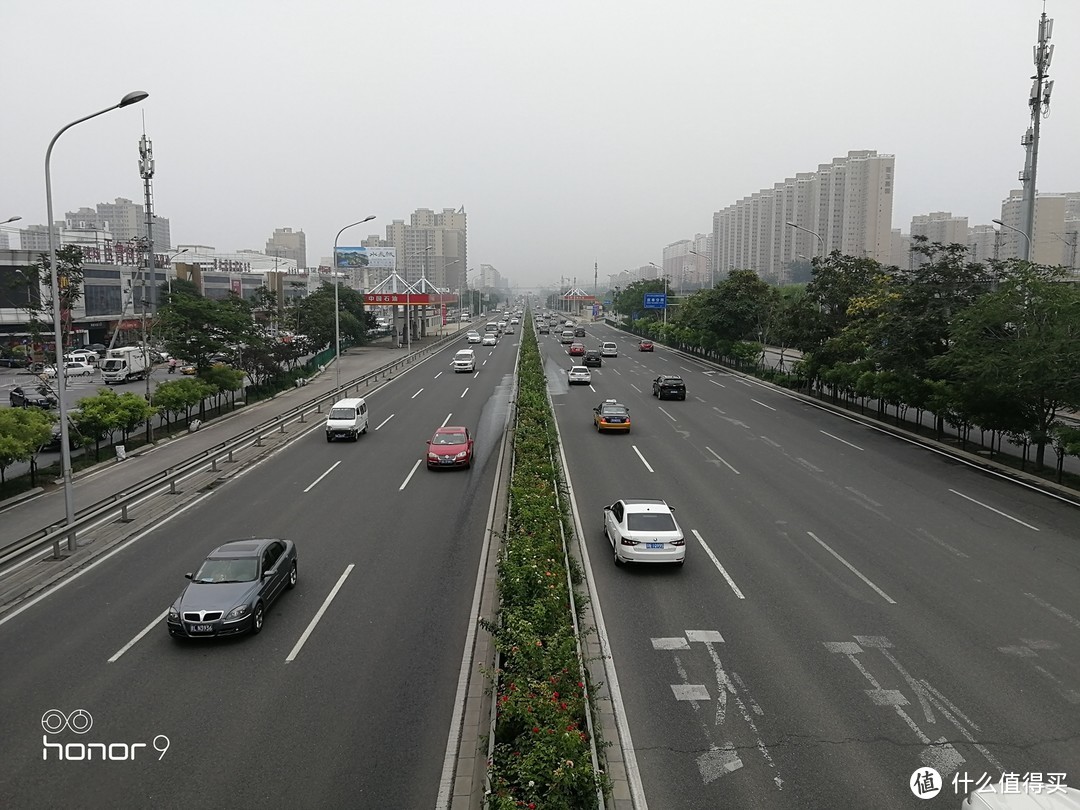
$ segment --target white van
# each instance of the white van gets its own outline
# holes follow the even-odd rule
[[[457,352],[453,359],[453,368],[455,373],[464,371],[471,372],[475,372],[475,352],[471,349],[462,349]]]
[[[367,433],[369,416],[366,401],[362,398],[351,398],[338,401],[334,404],[329,412],[325,428],[327,442],[332,441],[336,438],[348,438],[355,442],[360,434]]]

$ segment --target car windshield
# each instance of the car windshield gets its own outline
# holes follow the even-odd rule
[[[257,578],[258,570],[258,559],[254,557],[248,558],[207,558],[192,581],[201,584],[214,584],[234,582],[246,582],[253,581]]]
[[[571,368],[571,373],[576,373],[589,375],[590,373],[586,367],[582,366],[575,366]]]
[[[356,413],[354,408],[332,408],[329,414],[329,419],[334,420],[351,420],[355,418]]]
[[[432,443],[438,445],[457,445],[466,443],[466,437],[464,432],[440,433],[435,435]]]
[[[629,531],[642,532],[672,532],[677,530],[673,517],[669,513],[653,512],[628,512],[627,517],[627,526]]]
[[[661,382],[665,384],[671,384],[680,385],[684,383],[681,377],[674,376],[662,378]]]

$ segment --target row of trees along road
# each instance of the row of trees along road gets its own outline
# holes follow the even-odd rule
[[[966,245],[931,243],[916,237],[910,269],[882,265],[873,260],[834,253],[813,262],[811,282],[782,288],[770,286],[748,270],[736,270],[714,287],[671,302],[666,326],[660,310],[643,310],[643,293],[664,291],[662,278],[636,282],[615,296],[612,307],[640,333],[717,359],[752,365],[761,359],[764,345],[803,352],[790,375],[771,374],[785,384],[829,392],[835,399],[876,399],[881,417],[892,406],[900,420],[911,409],[934,414],[939,438],[947,422],[965,442],[975,428],[1035,449],[1035,468],[1043,468],[1047,444],[1057,451],[1059,476],[1064,455],[1080,455],[1080,431],[1060,417],[1080,409],[1080,284],[1063,269],[1017,261],[968,262]]]

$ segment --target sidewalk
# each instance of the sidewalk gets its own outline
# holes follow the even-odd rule
[[[80,472],[75,478],[73,487],[76,512],[117,493],[131,488],[157,473],[165,471],[199,452],[217,445],[303,403],[333,391],[337,375],[332,361],[305,386],[286,390],[267,400],[246,406],[207,422],[195,433],[183,432],[133,453],[123,463],[110,459]],[[35,497],[15,502],[6,507],[0,503],[5,540],[16,540],[44,527],[64,522],[65,515],[63,487],[56,487]],[[384,365],[411,356],[404,348],[390,347],[388,339],[384,338],[365,346],[352,348],[342,353],[340,376],[343,385]],[[419,360],[430,355],[428,349],[442,339],[436,334],[412,342],[412,353]],[[448,324],[443,330],[443,337],[454,334],[461,328],[472,328],[470,324]]]

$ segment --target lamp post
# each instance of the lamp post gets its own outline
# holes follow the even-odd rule
[[[170,256],[166,265],[166,272],[168,289],[168,293],[170,297],[170,303],[171,301],[171,284],[172,278],[169,274],[172,264],[176,257],[184,253],[189,252],[189,248],[184,248]]]
[[[75,511],[65,394],[66,384],[63,361],[63,339],[61,316],[60,283],[56,260],[56,237],[54,233],[51,182],[51,154],[57,140],[66,131],[76,125],[111,111],[137,103],[147,98],[149,94],[144,91],[134,91],[127,94],[116,104],[76,120],[66,125],[57,132],[49,143],[45,158],[45,171],[47,214],[46,228],[48,237],[50,278],[52,289],[52,305],[54,322],[55,360],[58,406],[60,413],[62,474],[64,485],[66,523],[69,528],[75,519]],[[68,551],[74,552],[76,545],[74,532],[70,531],[67,537]],[[57,545],[54,550],[60,551]]]
[[[376,215],[370,215],[362,220],[350,224],[339,230],[335,237],[333,255],[335,322],[335,363],[336,389],[340,391],[340,335],[338,263],[337,249],[339,236],[346,230],[357,225],[365,223],[374,219]]]
[[[792,222],[786,222],[786,225],[795,229],[809,233],[816,237],[821,247],[822,253],[822,260],[824,260],[826,253],[825,244],[823,239],[820,234],[815,231],[809,229],[798,225]]]
[[[1001,226],[1001,227],[1019,234],[1023,236],[1027,244],[1027,250],[1028,260],[1031,260],[1032,252],[1031,240],[1027,233],[1017,228],[1006,224],[999,219],[993,219],[992,222]]]
[[[5,224],[21,220],[23,218],[20,216],[12,216],[5,220],[0,223],[1,224]]]
[[[664,282],[664,293],[665,297],[664,299],[665,303],[663,313],[663,322],[665,326],[667,322],[667,304],[668,280],[663,268],[653,262],[649,262],[650,265],[657,268],[662,274]]]
[[[689,253],[702,258],[705,258],[710,270],[710,286],[715,288],[715,272],[711,258],[711,257],[700,253],[691,249]]]

